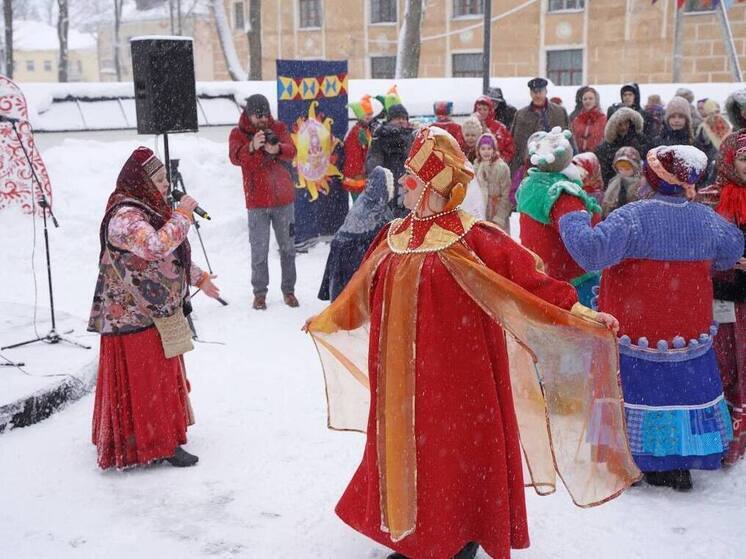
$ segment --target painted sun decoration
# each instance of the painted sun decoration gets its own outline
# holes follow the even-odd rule
[[[308,116],[298,118],[293,128],[291,137],[297,151],[294,163],[298,173],[298,183],[297,188],[308,190],[312,201],[317,200],[320,191],[328,196],[330,189],[329,181],[333,177],[343,177],[336,165],[336,157],[333,153],[335,148],[340,142],[332,133],[333,120],[316,114],[316,108],[319,102],[314,101],[309,105]]]

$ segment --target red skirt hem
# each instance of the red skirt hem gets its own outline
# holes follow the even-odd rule
[[[140,332],[117,336],[102,336],[101,340],[98,375],[93,416],[92,441],[98,452],[98,465],[103,469],[115,467],[119,469],[145,464],[172,456],[177,446],[185,444],[188,419],[188,390],[182,358],[165,358],[157,329],[150,328]]]

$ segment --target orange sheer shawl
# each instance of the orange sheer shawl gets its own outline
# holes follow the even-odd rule
[[[615,336],[598,323],[551,305],[486,267],[460,238],[442,239],[432,249],[461,287],[506,333],[512,388],[527,481],[540,494],[550,494],[556,490],[556,474],[562,479],[575,504],[582,507],[598,505],[616,496],[641,476],[629,452],[625,431],[621,392],[617,380],[618,356]],[[428,252],[402,252],[390,236],[388,243],[381,243],[361,266],[341,295],[309,324],[309,330],[317,346],[325,376],[330,429],[366,431],[370,402],[368,375],[369,294],[377,268],[386,257],[394,258],[386,277],[379,350],[377,408],[377,445],[381,495],[381,528],[397,542],[415,531],[417,514],[415,427],[414,423],[416,343],[415,324],[420,270]]]

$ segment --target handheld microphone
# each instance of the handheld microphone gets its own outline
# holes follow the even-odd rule
[[[22,119],[5,115],[0,115],[0,122],[4,122],[15,123],[21,122]]]
[[[194,209],[194,213],[207,220],[211,220],[211,218],[207,212],[198,206]],[[182,191],[178,190],[172,190],[171,195],[174,199],[174,200],[179,201],[186,194]]]

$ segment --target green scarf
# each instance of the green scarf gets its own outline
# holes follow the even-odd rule
[[[548,226],[551,222],[550,215],[553,207],[560,196],[564,193],[580,198],[589,213],[601,213],[601,208],[597,201],[586,193],[579,182],[573,181],[561,173],[553,172],[543,172],[536,169],[530,169],[527,176],[523,180],[516,194],[517,211],[528,215],[535,220]]]

